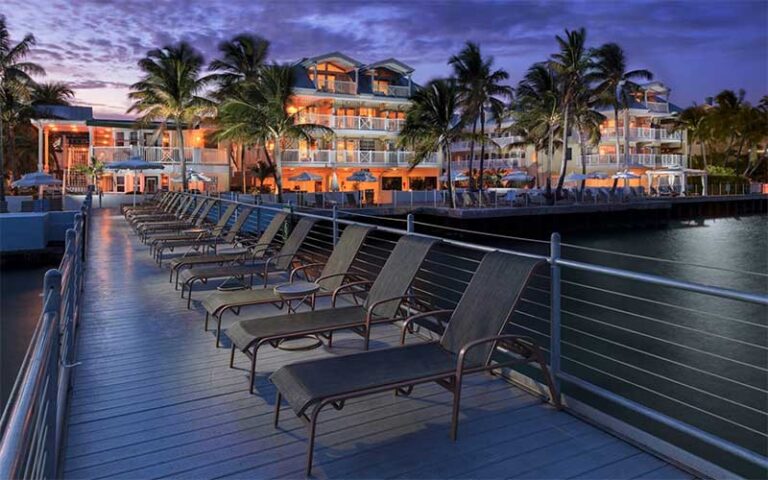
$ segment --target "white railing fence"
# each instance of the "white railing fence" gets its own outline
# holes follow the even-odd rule
[[[128,159],[134,157],[139,157],[149,162],[172,164],[180,163],[180,153],[178,148],[172,147],[150,147],[124,146],[122,147],[91,147],[90,156],[101,162],[107,164]],[[227,164],[227,152],[223,150],[211,148],[206,148],[186,147],[184,150],[184,155],[188,163],[198,164],[202,163],[211,164]]]
[[[83,287],[85,257],[87,249],[88,228],[92,198],[90,191],[75,219],[74,227],[66,232],[65,252],[58,269],[49,270],[44,277],[44,305],[24,359],[0,421],[0,478],[6,479],[25,478],[57,478],[58,456],[63,437],[71,368],[75,366],[76,330],[79,317]]]
[[[351,150],[301,150],[291,149],[283,152],[282,162],[287,163],[303,163],[328,165],[331,164],[355,164],[377,166],[408,166],[413,157],[413,152],[405,151],[383,151]],[[424,165],[437,165],[437,157],[433,155],[423,162]]]

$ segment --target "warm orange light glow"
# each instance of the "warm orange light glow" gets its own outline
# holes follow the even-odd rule
[[[287,112],[292,115],[293,114],[294,114],[299,110],[294,106],[288,106],[287,108]]]

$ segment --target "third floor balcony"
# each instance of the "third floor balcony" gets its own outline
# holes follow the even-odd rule
[[[340,164],[340,166],[350,165],[374,167],[408,166],[413,159],[415,153],[408,151],[387,151],[365,150],[305,150],[291,149],[283,152],[282,162],[285,164],[322,167]],[[437,157],[433,154],[419,165],[433,167],[437,166]]]
[[[322,125],[337,130],[345,129],[350,130],[372,131],[391,132],[396,133],[400,131],[405,121],[401,119],[392,119],[379,117],[361,116],[342,116],[323,114],[315,114],[309,113],[300,115],[299,114],[298,121],[304,123],[310,123]]]
[[[682,132],[672,132],[666,129],[660,128],[638,127],[629,127],[629,137],[630,141],[641,142],[682,142]],[[601,141],[607,141],[616,140],[616,129],[612,127],[607,128],[601,128]],[[625,135],[624,127],[619,127],[619,138],[623,139]]]
[[[653,168],[685,167],[688,158],[684,155],[676,154],[629,154],[629,160],[630,164]],[[619,159],[622,163],[626,160],[622,154],[618,160],[615,154],[590,154],[585,156],[585,162],[587,166],[609,166],[619,167]],[[581,161],[577,156],[576,162]]]

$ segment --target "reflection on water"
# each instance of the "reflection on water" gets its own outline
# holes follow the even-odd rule
[[[37,266],[30,268],[18,264],[10,265],[3,265],[0,270],[0,385],[2,405],[4,405],[13,383],[33,332],[39,318],[40,310],[42,306],[42,284],[44,275],[47,270],[58,266],[58,261],[56,264]]]

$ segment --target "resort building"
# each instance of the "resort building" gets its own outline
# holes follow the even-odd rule
[[[300,141],[286,146],[282,158],[284,190],[315,192],[335,190],[346,191],[359,190],[365,192],[366,201],[383,201],[382,192],[397,190],[432,190],[438,188],[439,167],[435,156],[412,169],[409,168],[414,153],[397,147],[397,138],[410,103],[409,99],[416,85],[412,81],[413,68],[393,58],[365,64],[340,52],[335,52],[301,60],[294,65],[294,72],[297,88],[290,111],[298,114],[298,122],[322,125],[333,131],[333,135],[319,136],[310,142]],[[359,182],[347,180],[351,175],[361,170],[369,171],[371,182]],[[290,181],[304,172],[304,178],[312,177],[310,181]]]
[[[600,171],[610,175],[624,169],[637,170],[660,169],[678,166],[687,168],[686,145],[686,133],[671,131],[671,123],[681,109],[668,101],[670,90],[660,82],[653,82],[642,86],[640,91],[636,93],[627,112],[619,111],[618,139],[613,110],[609,108],[600,111],[605,117],[601,130],[601,138],[596,146],[587,146],[583,156],[580,148],[578,136],[573,132],[569,140],[567,173],[582,171],[582,158],[588,173]],[[512,124],[508,120],[499,126],[491,120],[485,127],[495,145],[486,145],[484,162],[486,170],[523,170],[532,175],[542,175],[546,170],[546,151],[537,149],[522,137],[501,132]],[[465,171],[468,167],[470,152],[470,142],[464,141],[453,144],[452,157],[457,169]],[[553,180],[557,179],[561,167],[562,149],[556,149],[551,168]],[[480,145],[476,143],[473,169],[479,169]],[[629,156],[625,155],[627,135],[629,140]],[[623,127],[628,117],[628,130]]]
[[[78,166],[86,165],[94,160],[106,164],[138,156],[150,162],[162,163],[165,169],[136,172],[105,170],[99,181],[99,188],[104,192],[132,192],[135,184],[140,192],[153,193],[159,190],[181,189],[180,162],[177,133],[171,129],[158,131],[159,123],[139,127],[134,120],[95,119],[91,107],[45,106],[44,118],[32,120],[33,125],[37,128],[39,149],[38,162],[40,169],[61,176],[66,191],[72,192],[83,191],[90,181],[85,174],[78,172]],[[229,191],[230,171],[227,150],[212,142],[205,128],[183,129],[187,169],[203,174],[211,182],[191,181],[190,188],[201,190]]]

